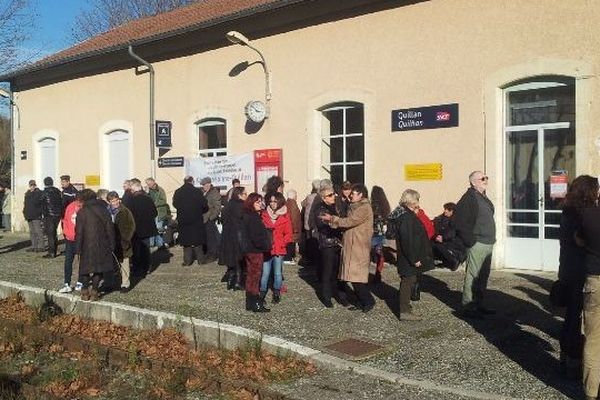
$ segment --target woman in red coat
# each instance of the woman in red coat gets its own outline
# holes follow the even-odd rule
[[[260,290],[261,300],[266,297],[271,270],[273,270],[274,277],[273,290],[273,303],[279,303],[280,299],[280,291],[282,284],[282,270],[283,258],[287,252],[286,248],[288,243],[292,242],[292,224],[288,213],[284,196],[278,192],[270,194],[266,208],[262,214],[262,219],[266,228],[272,231],[273,242],[271,251],[265,255],[261,279]]]

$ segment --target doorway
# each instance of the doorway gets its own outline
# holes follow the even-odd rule
[[[121,195],[123,194],[122,183],[126,180],[131,178],[130,169],[129,132],[122,130],[116,130],[105,135],[105,147],[107,155],[105,159],[107,163],[105,168],[107,179],[106,188],[112,191],[116,191]]]
[[[575,147],[576,143],[575,122],[575,101],[574,82],[567,80],[547,81],[539,80],[513,86],[507,90],[507,121],[504,131],[505,154],[504,165],[504,187],[506,210],[506,220],[505,267],[532,270],[557,271],[559,262],[559,231],[562,199],[563,195],[551,190],[551,176],[567,176],[569,183],[576,175]]]
[[[56,183],[57,171],[56,140],[56,139],[49,137],[44,137],[37,142],[39,159],[37,175],[38,185],[42,186],[43,179],[46,177],[51,177]]]

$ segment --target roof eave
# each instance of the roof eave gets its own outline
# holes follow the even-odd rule
[[[129,45],[135,46],[139,46],[163,40],[187,33],[216,26],[220,24],[233,21],[264,12],[282,8],[294,4],[306,1],[307,0],[281,0],[275,2],[253,7],[221,17],[219,17],[183,28],[154,35],[94,51],[81,53],[75,56],[62,58],[52,62],[40,64],[10,72],[0,76],[0,82],[11,82],[19,77],[46,69],[60,66],[128,49]]]

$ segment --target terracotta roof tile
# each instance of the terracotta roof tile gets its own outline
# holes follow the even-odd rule
[[[191,28],[209,21],[234,15],[238,13],[271,4],[280,3],[282,0],[204,0],[172,11],[132,21],[59,52],[40,60],[30,67],[39,67],[43,65],[52,64],[65,60],[96,52],[141,40],[150,39],[154,37]]]

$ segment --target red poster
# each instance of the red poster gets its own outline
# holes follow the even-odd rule
[[[568,186],[568,176],[566,171],[554,171],[550,177],[550,197],[554,199],[563,198],[565,197],[567,192]]]
[[[282,161],[282,149],[265,149],[263,150],[255,150],[254,153],[255,175],[255,190],[260,193],[269,178],[274,175],[283,178]]]

